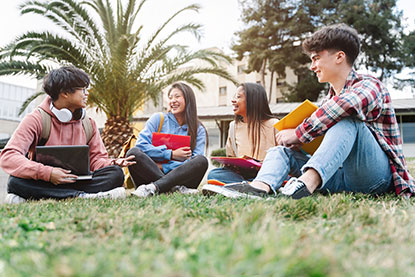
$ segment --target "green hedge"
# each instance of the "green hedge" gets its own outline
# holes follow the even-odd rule
[[[218,148],[220,149],[212,150],[210,155],[211,157],[214,156],[226,156],[226,149],[224,148]],[[217,167],[219,167],[222,165],[216,161],[212,161],[212,164]]]

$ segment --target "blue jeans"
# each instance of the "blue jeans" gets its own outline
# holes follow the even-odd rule
[[[358,192],[372,194],[380,194],[391,191],[392,185],[392,174],[388,158],[364,122],[351,118],[347,118],[342,120],[330,128],[326,133],[321,145],[311,157],[300,152],[281,146],[274,147],[269,149],[262,166],[255,180],[263,182],[269,185],[274,192],[279,188],[289,173],[292,176],[298,177],[308,169],[312,168],[318,172],[322,180],[321,186],[318,190],[331,193],[342,192]]]
[[[246,181],[252,181],[254,178],[256,174],[252,174],[252,173],[244,175],[238,173],[228,167],[223,167],[219,168],[216,168],[210,171],[207,178],[209,180],[213,179],[217,180],[226,184],[231,183]]]

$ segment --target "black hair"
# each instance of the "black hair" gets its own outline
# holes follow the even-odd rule
[[[188,126],[188,134],[191,138],[190,146],[193,151],[196,146],[197,136],[197,132],[199,124],[205,129],[206,137],[206,148],[208,144],[208,135],[206,129],[199,119],[198,120],[197,111],[196,100],[195,95],[191,87],[184,83],[180,82],[175,82],[171,87],[168,92],[168,96],[172,90],[176,88],[182,92],[185,100],[185,121]]]
[[[52,101],[56,101],[58,99],[61,92],[65,92],[74,93],[76,90],[76,88],[85,88],[89,86],[90,80],[88,76],[84,71],[73,66],[65,66],[58,69],[54,69],[45,76],[43,82],[43,88],[46,93],[52,98]]]
[[[243,88],[245,96],[246,102],[246,115],[248,127],[248,132],[250,136],[252,145],[252,156],[259,152],[260,145],[261,141],[260,137],[261,129],[263,122],[270,119],[274,117],[270,110],[266,93],[265,89],[262,85],[255,83],[243,83],[239,85]],[[242,120],[242,116],[235,116],[235,122],[238,122]]]

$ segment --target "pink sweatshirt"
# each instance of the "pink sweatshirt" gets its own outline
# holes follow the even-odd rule
[[[15,131],[0,155],[0,165],[5,172],[13,176],[28,179],[50,181],[50,177],[53,167],[29,160],[25,155],[29,152],[31,157],[34,152],[36,146],[41,137],[42,123],[40,112],[37,109],[30,114],[24,117],[24,118]],[[67,123],[61,123],[50,110],[50,106],[51,98],[48,96],[39,106],[52,116],[50,135],[46,145],[86,145],[86,135],[81,120],[72,120]],[[94,171],[109,165],[113,160],[109,159],[96,125],[95,121],[91,119],[93,130],[93,135],[89,143],[90,157],[90,170]]]

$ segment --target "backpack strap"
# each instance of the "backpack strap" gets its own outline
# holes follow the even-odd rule
[[[93,127],[90,118],[87,116],[85,116],[82,120],[82,125],[85,132],[86,138],[86,144],[88,144],[91,139],[93,135]]]
[[[236,144],[236,140],[235,127],[235,121],[231,121],[233,122],[230,122],[229,129],[230,138],[232,147],[235,154],[235,157],[238,157],[238,152]]]
[[[40,146],[44,146],[48,140],[50,135],[51,127],[51,116],[46,111],[39,107],[37,108],[41,115],[42,125],[41,137],[37,145]],[[86,137],[86,144],[88,144],[91,139],[93,135],[93,129],[91,121],[89,117],[85,116],[82,120],[82,124]]]
[[[160,112],[160,120],[159,127],[157,132],[160,133],[161,130],[163,125],[164,120],[164,116],[163,112]]]
[[[42,125],[41,136],[38,142],[38,145],[41,146],[45,145],[48,140],[50,135],[51,125],[51,117],[46,111],[39,107],[37,108],[41,115],[41,120]]]

